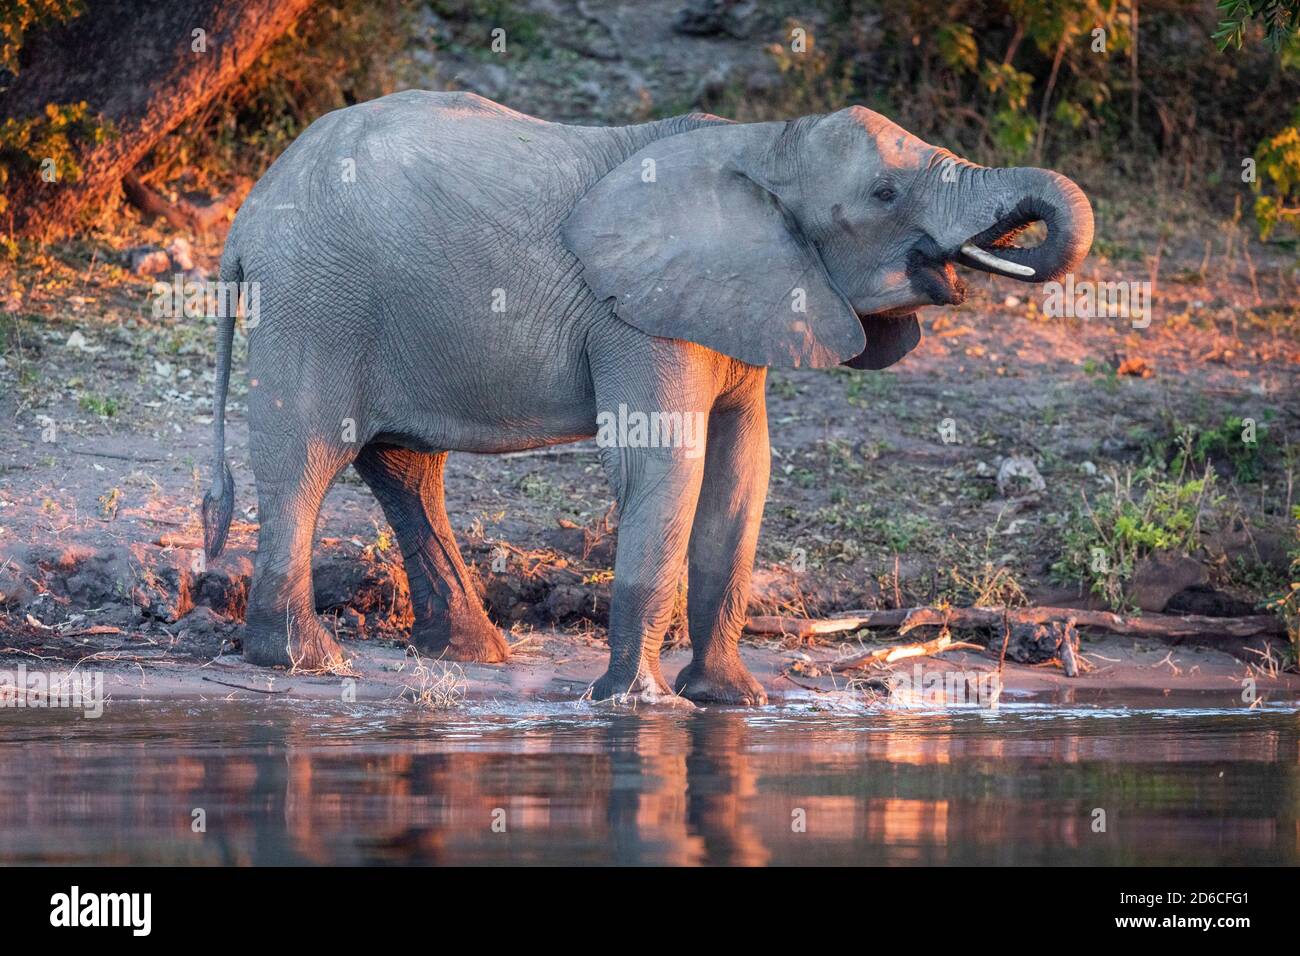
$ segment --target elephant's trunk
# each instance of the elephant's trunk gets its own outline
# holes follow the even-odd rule
[[[1077,185],[1057,172],[1035,168],[1001,168],[965,167],[961,172],[969,191],[971,213],[958,230],[956,262],[969,267],[1030,282],[1056,281],[1079,266],[1091,246],[1094,224],[1090,202]],[[1015,245],[1015,239],[1029,224],[1042,220],[1047,230],[1046,238],[1038,245],[1029,249]]]

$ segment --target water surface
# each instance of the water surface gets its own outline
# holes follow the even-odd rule
[[[1271,864],[1300,862],[1300,720],[1293,706],[1165,708],[1012,704],[994,712],[955,708],[928,712],[818,711],[801,706],[694,713],[601,711],[575,704],[469,705],[451,712],[425,713],[405,704],[172,702],[112,703],[96,721],[53,711],[0,711],[0,863],[163,864],[944,864]]]

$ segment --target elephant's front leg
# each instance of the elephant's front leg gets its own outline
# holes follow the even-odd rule
[[[767,695],[742,662],[738,650],[739,638],[746,620],[752,568],[769,478],[770,452],[761,372],[733,406],[715,409],[710,418],[705,473],[689,549],[688,623],[693,652],[691,661],[679,674],[674,684],[678,693],[692,701],[750,705],[767,703]]]
[[[617,695],[630,694],[651,698],[672,693],[660,670],[659,651],[674,608],[678,584],[682,573],[703,470],[703,457],[689,457],[680,449],[650,448],[605,448],[605,464],[618,495],[619,527],[608,634],[611,652],[609,668],[592,686],[592,700],[603,700]]]

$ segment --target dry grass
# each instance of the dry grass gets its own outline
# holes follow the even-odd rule
[[[414,648],[408,648],[408,655],[414,658],[414,667],[408,672],[412,682],[403,684],[399,697],[410,701],[422,709],[431,710],[446,710],[460,706],[465,702],[468,683],[462,667],[458,663],[424,659]]]

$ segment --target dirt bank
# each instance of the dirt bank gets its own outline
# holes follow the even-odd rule
[[[600,636],[538,630],[516,641],[509,665],[455,664],[421,658],[385,641],[344,641],[352,670],[349,676],[313,676],[251,666],[229,652],[204,661],[184,645],[126,639],[111,633],[54,636],[0,652],[0,684],[11,684],[17,667],[57,674],[75,668],[81,675],[102,673],[104,697],[109,701],[175,698],[319,700],[361,701],[403,699],[418,707],[449,708],[468,701],[509,706],[530,700],[582,700],[587,686],[604,671],[608,654]],[[1289,703],[1300,701],[1300,675],[1266,674],[1223,652],[1199,647],[1172,648],[1159,643],[1109,637],[1085,640],[1082,649],[1089,672],[1067,679],[1056,666],[1006,663],[1000,672],[992,654],[965,650],[848,674],[833,674],[831,664],[871,646],[856,640],[790,648],[776,641],[745,644],[741,654],[774,703],[832,707],[898,708],[966,705],[984,707],[1031,700],[1062,704],[1250,706],[1252,702]],[[670,677],[689,659],[689,648],[679,647],[666,652],[663,666]],[[682,700],[625,700],[620,706],[691,706]]]

